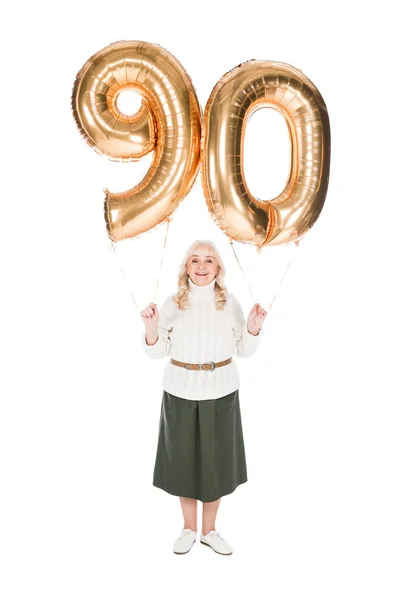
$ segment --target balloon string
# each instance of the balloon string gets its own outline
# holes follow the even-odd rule
[[[240,263],[235,251],[232,238],[231,237],[229,241],[234,254],[236,259],[243,274],[250,292],[253,298],[254,299],[255,299],[254,295],[251,289],[245,273]]]
[[[168,237],[169,227],[171,220],[170,218],[166,218],[167,226],[164,242],[163,249],[163,253],[160,264],[158,276],[156,284],[155,300],[157,296],[158,287],[161,271],[161,269],[164,257],[167,238]],[[128,281],[128,278],[124,270],[118,260],[116,249],[116,243],[110,239],[110,245],[113,251],[119,265],[121,271],[126,280]],[[128,283],[128,287],[130,295],[137,309],[140,310],[138,305],[129,287],[129,281]],[[132,242],[135,238],[130,238]]]
[[[128,281],[126,274],[118,260],[116,249],[116,243],[113,241],[115,240],[110,240],[110,245],[114,253],[121,271],[123,275],[126,279]],[[137,309],[139,310],[139,308],[133,295],[129,287],[129,283],[128,286],[129,292],[134,303]]]
[[[292,251],[287,264],[284,272],[272,299],[267,310],[267,312],[269,312],[274,302],[278,292],[284,280],[292,260],[293,256],[293,249]],[[233,241],[234,240],[230,239],[230,243],[235,255],[237,261],[244,275],[251,294],[253,297],[254,300],[255,298],[252,292],[244,272],[240,264],[240,263],[233,246]],[[295,246],[299,246],[299,241],[295,241]],[[286,244],[290,246],[290,243]]]
[[[165,235],[164,242],[163,250],[160,264],[158,277],[157,280],[155,294],[154,298],[155,298],[154,302],[156,302],[158,288],[159,278],[160,280],[161,269],[164,258],[166,245],[169,229],[169,227],[171,220],[170,218],[167,218],[167,226]]]
[[[291,255],[287,264],[284,272],[279,284],[271,301],[267,310],[267,312],[269,312],[280,288],[283,281],[285,277],[291,263],[292,257]]]

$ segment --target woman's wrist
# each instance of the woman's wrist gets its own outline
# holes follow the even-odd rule
[[[158,333],[157,329],[151,328],[152,329],[146,328],[145,331],[145,338],[147,345],[153,345],[157,342],[158,338]]]
[[[261,328],[257,330],[255,330],[249,329],[247,326],[247,330],[251,335],[256,336],[258,335],[261,329]]]

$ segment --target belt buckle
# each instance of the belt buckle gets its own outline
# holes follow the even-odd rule
[[[214,371],[215,369],[215,363],[212,361],[208,361],[210,362],[203,363],[199,363],[200,365],[200,369],[202,365],[211,364],[212,366],[211,371]]]

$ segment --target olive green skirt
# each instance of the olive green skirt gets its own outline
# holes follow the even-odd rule
[[[164,390],[162,400],[157,449],[153,477],[153,485],[173,495],[198,499],[203,502],[211,502],[233,492],[237,486],[247,481],[247,471],[238,390],[217,399],[201,400],[189,400],[172,395]]]

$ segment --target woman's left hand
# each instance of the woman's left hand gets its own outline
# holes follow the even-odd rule
[[[261,307],[260,303],[256,303],[251,310],[248,317],[247,322],[247,328],[249,332],[253,335],[258,335],[258,334],[267,315],[267,311]]]

